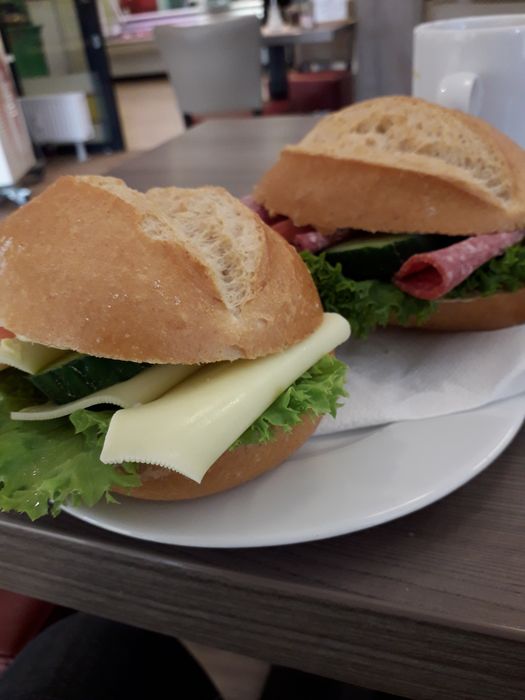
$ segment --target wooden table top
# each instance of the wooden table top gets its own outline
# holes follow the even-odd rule
[[[21,517],[0,515],[0,586],[129,623],[418,700],[523,700],[525,693],[525,431],[521,432],[509,447],[486,471],[449,497],[414,514],[373,529],[325,541],[285,547],[248,550],[216,550],[173,547],[133,540],[98,529],[64,515],[32,524]],[[133,186],[222,184],[238,195],[247,193],[284,143],[296,141],[314,123],[314,117],[280,117],[244,121],[208,122],[153,151],[131,159],[115,172]]]

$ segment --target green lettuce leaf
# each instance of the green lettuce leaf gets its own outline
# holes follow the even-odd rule
[[[92,506],[103,498],[114,502],[110,492],[115,485],[125,489],[140,485],[137,465],[125,464],[119,469],[112,465],[103,464],[99,458],[113,411],[80,410],[68,417],[47,421],[11,421],[9,413],[41,402],[42,398],[21,372],[14,370],[0,372],[0,510],[25,513],[33,520],[47,514],[57,515],[64,504]],[[307,411],[316,417],[327,412],[334,416],[340,398],[346,395],[344,388],[346,365],[331,356],[326,356],[304,374],[273,403],[269,408],[239,439],[234,445],[271,441],[276,426],[290,431]]]
[[[326,261],[324,254],[318,255],[305,251],[301,255],[311,274],[320,296],[325,311],[339,313],[350,322],[353,336],[364,338],[377,327],[386,326],[393,316],[402,324],[413,318],[418,323],[424,322],[435,309],[435,303],[409,296],[390,283],[375,280],[357,281],[346,278],[342,273],[340,264],[333,265]]]
[[[24,376],[16,371],[6,370],[0,374],[0,510],[25,513],[33,520],[50,512],[56,516],[64,503],[93,505],[105,496],[111,501],[110,489],[115,486],[126,488],[139,485],[140,481],[134,465],[125,465],[121,471],[99,461],[102,444],[111,413],[92,412],[90,417],[73,415],[70,420],[63,418],[50,421],[12,421],[9,417],[10,412],[40,402],[41,398],[34,390]]]
[[[241,445],[266,443],[271,440],[275,429],[280,428],[288,432],[292,430],[294,426],[301,422],[303,416],[308,413],[316,417],[327,414],[335,417],[337,409],[341,404],[340,399],[348,395],[344,388],[347,366],[332,355],[327,355],[322,358],[274,401],[272,405],[244,432],[229,449],[234,449]]]
[[[525,245],[519,244],[509,248],[500,256],[489,261],[479,268],[448,294],[446,298],[465,298],[473,296],[488,296],[498,292],[513,292],[525,285]]]
[[[365,337],[377,327],[387,326],[390,317],[396,317],[401,324],[411,318],[422,324],[436,309],[436,303],[417,299],[406,294],[390,283],[376,280],[357,281],[346,278],[342,273],[340,264],[333,265],[326,261],[324,254],[318,256],[306,251],[300,254],[309,269],[320,296],[325,310],[340,313],[351,323],[353,336]],[[475,296],[487,296],[500,292],[514,292],[525,285],[525,245],[518,244],[509,248],[500,256],[489,261],[479,268],[463,282],[446,295],[447,299],[467,298]]]

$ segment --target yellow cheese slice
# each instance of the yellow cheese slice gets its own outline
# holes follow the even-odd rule
[[[17,338],[9,338],[0,340],[0,363],[13,367],[29,374],[34,374],[40,371],[50,364],[66,354],[66,351],[37,344],[21,340]]]
[[[338,314],[325,314],[322,324],[311,336],[281,353],[253,360],[240,360],[230,363],[221,363],[205,368],[179,386],[165,394],[162,398],[142,406],[117,411],[111,420],[100,460],[105,463],[120,463],[126,461],[157,464],[176,471],[199,483],[214,462],[273,402],[290,385],[324,355],[346,340],[350,334],[349,323]]]
[[[102,404],[109,404],[127,408],[157,399],[199,369],[198,365],[159,365],[147,369],[130,379],[107,388],[98,391],[85,397],[63,405],[48,404],[27,408],[20,411],[11,413],[11,420],[34,421],[49,420],[69,415],[75,411]]]

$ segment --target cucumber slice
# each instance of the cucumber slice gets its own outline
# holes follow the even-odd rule
[[[438,235],[404,234],[399,235],[389,234],[375,234],[364,236],[357,236],[326,250],[326,260],[332,264],[341,264],[343,274],[347,277],[359,281],[370,279],[385,281],[390,281],[406,260],[414,254],[439,249],[460,241],[463,237]]]
[[[138,363],[94,357],[73,352],[68,354],[38,374],[32,375],[29,379],[47,398],[57,404],[64,404],[84,397],[95,392],[131,378],[150,365]]]

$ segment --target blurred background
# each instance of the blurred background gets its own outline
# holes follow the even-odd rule
[[[0,0],[0,215],[6,215],[63,173],[105,173],[137,152],[153,148],[210,118],[270,119],[289,114],[325,113],[359,100],[386,94],[410,94],[412,74],[412,34],[414,26],[425,21],[471,15],[525,13],[525,0],[251,0]],[[267,671],[265,663],[195,646],[192,651],[201,659],[229,700],[255,698]],[[16,605],[2,593],[6,610],[14,611],[15,643],[5,630],[0,653],[6,664],[34,632],[39,604],[20,598]]]
[[[23,202],[29,195],[24,186],[38,192],[39,184],[64,169],[101,172],[127,153],[152,148],[205,119],[221,117],[267,117],[279,114],[321,112],[337,109],[356,100],[383,94],[410,93],[412,28],[421,21],[473,14],[525,12],[524,1],[418,0],[0,0],[1,117],[0,191],[5,201]],[[239,18],[251,19],[238,25],[231,36],[221,35],[219,27]],[[217,102],[213,83],[221,82],[222,101]]]

